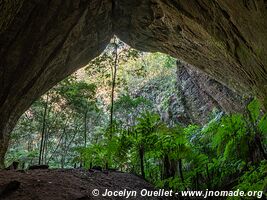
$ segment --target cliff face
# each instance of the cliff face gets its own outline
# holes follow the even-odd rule
[[[171,68],[165,69],[165,73],[159,69],[159,74],[145,80],[145,84],[137,84],[136,88],[134,87],[130,87],[133,96],[137,97],[141,96],[151,101],[153,105],[151,109],[159,114],[164,122],[171,126],[177,124],[184,126],[191,124],[204,125],[212,119],[214,115],[223,112],[229,114],[238,112],[240,113],[244,112],[246,104],[245,101],[246,97],[241,96],[236,92],[230,89],[205,73],[200,71],[194,67],[182,61],[177,60],[176,65]]]
[[[56,83],[77,69],[83,66],[102,51],[114,33],[130,45],[141,50],[164,52],[190,63],[231,88],[242,93],[253,93],[263,100],[267,95],[267,2],[263,0],[240,1],[224,0],[213,1],[209,0],[81,0],[74,1],[70,0],[2,0],[0,4],[0,111],[1,115],[0,122],[0,164],[2,153],[9,134],[18,118],[29,106],[32,102]]]
[[[185,125],[192,123],[199,124],[203,125],[209,121],[211,115],[214,110],[221,111],[228,113],[242,112],[244,109],[244,101],[242,97],[238,94],[222,84],[218,82],[211,77],[204,73],[196,69],[190,65],[180,61],[177,61],[177,82],[176,86],[177,90],[177,94],[170,96],[169,112],[169,116],[177,123],[181,123]]]

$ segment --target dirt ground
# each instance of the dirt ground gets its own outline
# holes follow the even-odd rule
[[[136,191],[137,195],[129,198],[128,199],[149,199],[153,200],[164,199],[169,199],[165,197],[141,197],[140,192],[143,188],[151,191],[155,190],[152,185],[137,176],[130,174],[118,172],[109,172],[93,171],[74,169],[49,169],[41,170],[36,170],[19,171],[11,170],[4,170],[0,171],[0,199],[7,200],[83,200],[122,199],[127,199],[125,195],[123,198],[119,196],[105,197],[101,195],[105,193],[106,189],[113,191],[119,190]],[[92,192],[98,193],[94,189],[99,189],[99,196],[95,197]]]

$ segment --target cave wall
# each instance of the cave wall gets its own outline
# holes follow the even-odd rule
[[[111,4],[104,1],[99,5],[99,1],[62,1],[58,0],[48,1],[5,1],[3,5],[1,4],[1,22],[4,17],[4,24],[1,24],[0,41],[0,79],[1,83],[0,92],[0,113],[20,112],[29,106],[33,100],[34,100],[58,82],[79,68],[84,66],[89,61],[101,53],[109,41],[112,34],[112,27],[110,17]],[[12,2],[14,7],[19,3],[20,7],[16,12],[15,16],[8,22],[8,17],[4,15],[6,10],[6,14],[11,14],[8,6]]]
[[[159,51],[167,53],[175,57],[179,58],[209,74],[217,80],[242,93],[252,93],[264,99],[267,93],[267,58],[266,54],[267,44],[267,1],[261,0],[240,0],[236,1],[228,0],[163,0],[156,0],[144,1],[138,0],[131,4],[129,0],[121,0],[117,2],[115,19],[117,23],[114,23],[116,33],[123,40],[132,46],[141,49],[149,51]]]
[[[212,76],[218,81],[243,94],[252,94],[258,96],[262,101],[267,95],[267,0],[244,0],[240,1],[224,0],[92,0],[1,0],[0,5],[0,143],[0,164],[3,156],[3,145],[8,139],[8,135],[18,118],[30,105],[33,101],[59,81],[101,53],[113,34],[117,35],[128,44],[141,50],[152,51],[161,51],[183,60]]]
[[[1,115],[0,120],[0,168],[3,163],[3,155],[6,150],[6,146],[10,133],[21,114],[30,106],[32,102],[58,82],[79,68],[84,66],[92,59],[97,56],[104,50],[112,35],[111,9],[113,4],[108,0],[95,1],[79,0],[75,1],[69,0],[24,0],[17,1],[9,0],[5,0],[0,2],[0,111]]]

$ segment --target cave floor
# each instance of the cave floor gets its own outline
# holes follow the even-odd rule
[[[117,196],[107,197],[102,196],[105,192],[106,189],[113,191],[126,189],[128,191],[137,191],[137,197],[132,197],[127,199],[165,199],[167,198],[153,197],[140,197],[140,192],[142,189],[155,190],[152,185],[135,175],[126,173],[110,171],[106,172],[96,171],[92,171],[77,169],[37,169],[35,170],[18,171],[14,170],[4,170],[0,171],[0,199],[7,200],[81,200],[94,199],[98,200],[107,199],[126,199],[126,197],[121,197]],[[100,190],[100,195],[96,197],[91,193],[96,189]]]

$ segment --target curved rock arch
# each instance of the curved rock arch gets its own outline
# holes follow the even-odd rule
[[[69,0],[5,0],[0,2],[0,111],[1,115],[0,122],[0,167],[3,166],[3,159],[7,146],[9,134],[20,116],[31,104],[38,97],[62,79],[87,63],[102,52],[112,36],[115,34],[130,45],[138,49],[148,51],[160,51],[181,59],[208,73],[222,83],[242,93],[252,93],[262,99],[267,97],[267,4],[265,0],[245,0],[241,1],[223,0],[79,0],[75,1]]]

